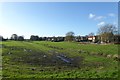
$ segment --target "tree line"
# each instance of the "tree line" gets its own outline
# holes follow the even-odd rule
[[[100,27],[99,28],[97,34],[98,35],[93,35],[95,34],[91,32],[91,33],[85,36],[75,36],[75,33],[71,31],[66,33],[66,36],[64,37],[54,37],[56,36],[50,37],[40,37],[37,35],[31,35],[29,40],[32,41],[52,41],[56,42],[63,41],[78,41],[76,42],[85,41],[93,41],[94,37],[95,38],[94,42],[103,42],[107,43],[114,42],[120,42],[120,34],[118,32],[117,26],[116,28],[115,25],[111,24],[106,24]],[[1,35],[0,38],[1,41],[10,40],[23,41],[27,39],[24,39],[24,36],[19,36],[16,34],[12,34],[11,38],[9,39],[4,39]]]

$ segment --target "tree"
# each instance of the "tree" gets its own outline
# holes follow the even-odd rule
[[[22,36],[18,36],[18,40],[20,41],[23,41],[24,39],[24,37]]]
[[[117,30],[117,29],[114,25],[110,24],[106,24],[102,26],[98,29],[98,33],[101,41],[104,42],[109,42],[113,41],[114,35],[114,34]]]
[[[17,40],[18,38],[17,34],[12,34],[11,39],[13,40]]]
[[[71,31],[66,33],[66,39],[65,37],[66,41],[73,41],[74,37],[74,32]]]
[[[31,35],[30,40],[34,41],[38,41],[39,39],[39,37],[37,36]]]

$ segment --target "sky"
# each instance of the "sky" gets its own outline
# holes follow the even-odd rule
[[[118,2],[3,2],[5,3],[0,3],[0,26],[0,35],[1,35],[5,38],[10,38],[12,34],[16,34],[19,36],[24,36],[24,37],[29,39],[31,35],[38,35],[39,37],[50,36],[65,36],[66,33],[70,31],[73,31],[77,37],[77,35],[78,35],[82,36],[87,35],[92,32],[97,35],[97,31],[99,27],[103,25],[108,23],[113,24],[117,26],[118,24]]]

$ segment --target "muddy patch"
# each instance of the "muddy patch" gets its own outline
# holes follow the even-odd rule
[[[62,66],[73,67],[77,67],[81,65],[83,61],[83,57],[71,57],[67,56],[64,54],[57,52],[57,55],[55,50],[52,54],[52,51],[51,54],[45,53],[41,51],[37,52],[36,51],[32,51],[32,53],[30,54],[22,55],[18,57],[14,57],[12,60],[12,61],[26,63],[24,64],[34,65],[45,66],[43,67],[48,66],[58,66],[58,67]]]

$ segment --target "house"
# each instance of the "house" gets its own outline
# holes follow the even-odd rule
[[[76,36],[75,38],[74,36],[74,41],[79,42],[86,42],[88,40],[87,37],[88,36]]]
[[[96,40],[96,36],[88,36],[88,41],[93,42],[97,41]]]
[[[87,36],[81,36],[80,39],[80,41],[84,42],[88,41],[88,40]]]
[[[53,42],[57,42],[57,38],[56,37],[52,37],[51,41]]]
[[[52,37],[51,41],[53,42],[57,42],[64,41],[65,37]]]
[[[46,40],[47,41],[51,41],[52,38],[51,37],[47,37]]]
[[[74,41],[79,42],[81,41],[81,37],[80,36],[76,36],[74,39]]]
[[[93,42],[95,42],[99,40],[99,36],[88,36],[88,41]]]

